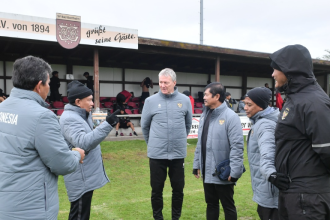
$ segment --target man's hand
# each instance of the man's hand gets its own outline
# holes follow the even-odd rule
[[[196,178],[199,179],[200,177],[200,169],[193,169],[193,173]]]
[[[72,150],[77,151],[80,153],[81,158],[79,162],[82,164],[85,156],[85,151],[83,149],[79,148],[72,148]]]
[[[236,178],[229,176],[228,179],[228,181],[233,182],[237,182],[238,178]]]
[[[286,190],[288,189],[290,184],[290,180],[288,176],[282,173],[279,173],[275,172],[271,174],[268,180],[270,182],[274,185],[280,190]]]
[[[117,126],[116,125],[119,121],[118,117],[115,115],[117,114],[121,111],[119,109],[117,110],[112,114],[106,117],[106,121],[113,127]]]

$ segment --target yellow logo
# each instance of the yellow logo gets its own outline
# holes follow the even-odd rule
[[[225,120],[219,120],[219,124],[222,125],[224,124]]]
[[[282,115],[282,120],[284,120],[287,116],[289,113],[289,108],[286,108]]]
[[[177,104],[180,109],[182,107],[182,103],[179,103]]]

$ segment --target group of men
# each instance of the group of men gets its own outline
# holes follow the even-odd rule
[[[257,211],[260,219],[265,220],[283,219],[288,220],[319,219],[330,219],[330,136],[327,132],[330,128],[330,99],[316,81],[313,71],[313,65],[310,53],[306,48],[300,45],[290,45],[277,51],[270,56],[273,72],[272,76],[276,82],[275,87],[286,94],[287,100],[281,113],[268,105],[271,98],[271,89],[264,87],[254,88],[241,98],[244,103],[244,110],[251,121],[252,126],[247,138],[247,148],[253,194],[253,199],[258,205]],[[229,98],[222,83],[210,83],[204,90],[204,108],[200,119],[198,137],[193,166],[193,173],[197,179],[202,177],[206,205],[206,219],[214,220],[219,218],[219,200],[222,205],[226,220],[237,219],[237,213],[233,197],[235,184],[244,172],[243,158],[244,142],[239,116],[227,105]],[[184,159],[186,155],[186,139],[191,123],[191,109],[189,98],[177,93],[175,72],[170,69],[163,69],[159,75],[160,92],[146,100],[141,120],[142,129],[148,148],[148,154],[150,166],[150,181],[152,189],[151,201],[154,219],[163,219],[162,211],[163,205],[162,194],[167,171],[171,182],[172,190],[172,219],[179,219],[181,215],[184,183]],[[229,170],[223,167],[228,173],[228,177],[221,179],[215,171],[216,165],[229,161]]]
[[[52,71],[50,66],[40,58],[30,56],[15,60],[12,79],[14,87],[9,98],[0,105],[0,138],[2,142],[0,146],[0,219],[56,219],[59,210],[57,186],[58,175],[63,175],[69,199],[71,203],[69,219],[89,219],[93,191],[103,186],[109,181],[102,162],[100,143],[118,122],[118,118],[113,114],[106,117],[106,121],[94,129],[90,112],[93,106],[93,91],[76,80],[68,84],[68,97],[69,101],[59,121],[53,113],[46,108],[48,104],[44,101],[49,91],[49,75]],[[287,100],[281,112],[268,106],[272,91],[264,87],[254,88],[244,96],[244,109],[252,124],[247,140],[247,147],[254,201],[259,205],[257,211],[261,220],[276,219],[330,219],[330,136],[327,132],[330,128],[330,100],[315,80],[311,56],[306,48],[300,45],[290,45],[270,55],[276,87],[287,95]],[[172,219],[180,219],[184,195],[184,162],[187,152],[187,138],[192,122],[192,108],[190,100],[186,95],[179,93],[176,84],[176,74],[172,69],[166,68],[159,73],[159,92],[145,100],[141,121],[142,131],[147,144],[150,170],[151,202],[154,219],[163,219],[163,188],[168,173],[172,189]],[[196,178],[202,178],[206,205],[206,219],[211,220],[219,218],[219,200],[223,207],[226,220],[237,219],[237,213],[233,197],[235,185],[245,170],[243,163],[244,140],[239,116],[225,104],[226,93],[224,86],[220,83],[215,82],[207,85],[204,91],[204,109],[200,119],[198,138],[193,165],[193,173]],[[229,167],[228,176],[221,180],[214,167],[227,160]]]

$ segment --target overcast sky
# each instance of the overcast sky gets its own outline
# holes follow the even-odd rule
[[[320,57],[326,54],[325,49],[330,49],[330,0],[225,0],[204,0],[204,44],[213,46],[271,53],[287,45],[294,44],[302,44],[309,49],[313,58]],[[96,0],[92,1],[80,0],[11,0],[7,1],[3,0],[0,10],[2,12],[21,14],[55,19],[56,13],[61,13],[81,16],[82,22],[88,23],[127,28],[138,29],[138,36],[200,44],[200,0]]]

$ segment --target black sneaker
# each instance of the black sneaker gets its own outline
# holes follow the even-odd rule
[[[118,131],[116,131],[116,138],[118,135]]]
[[[134,130],[133,134],[137,136],[138,136],[136,132]]]

